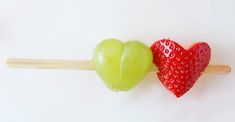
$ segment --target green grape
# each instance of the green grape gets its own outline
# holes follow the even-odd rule
[[[129,90],[138,84],[145,76],[149,71],[150,67],[152,66],[152,62],[153,58],[150,48],[141,42],[135,41],[130,41],[123,43],[120,41],[116,39],[106,39],[97,45],[93,57],[93,62],[97,73],[110,89],[120,91],[118,90],[125,91]]]

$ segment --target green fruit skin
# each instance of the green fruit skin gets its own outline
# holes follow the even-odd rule
[[[107,86],[113,90],[118,91],[125,91],[129,90],[138,84],[146,75],[149,71],[152,65],[152,63],[153,57],[150,48],[143,43],[138,41],[128,41],[124,43],[116,39],[107,39],[98,44],[94,52],[93,58],[93,62],[97,73],[100,77],[106,84]]]

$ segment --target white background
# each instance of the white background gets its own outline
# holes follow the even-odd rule
[[[234,51],[235,43],[235,0],[0,0],[0,122],[197,122],[201,121],[206,122],[235,122],[235,76],[233,71],[230,75],[205,75],[201,77],[195,85],[189,92],[179,99],[176,98],[164,88],[154,74],[150,74],[139,85],[129,92],[121,92],[117,93],[109,90],[99,78],[94,71],[72,71],[17,69],[8,68],[5,64],[6,59],[12,57],[45,58],[74,59],[90,59],[95,45],[104,39],[112,37],[120,39],[124,41],[134,39],[139,40],[149,45],[156,40],[166,37],[168,37],[180,43],[186,47],[196,41],[207,41],[210,45],[212,49],[212,56],[211,63],[216,64],[228,64],[234,67],[235,63]]]

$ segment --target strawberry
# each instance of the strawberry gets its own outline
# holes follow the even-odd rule
[[[151,47],[152,52],[154,57],[153,61],[155,65],[159,68],[159,72],[157,72],[157,75],[160,80],[165,87],[175,94],[176,97],[180,97],[186,93],[187,91],[191,89],[201,74],[205,69],[209,63],[211,55],[211,50],[208,44],[204,42],[200,42],[196,43],[188,49],[185,49],[182,47],[177,43],[171,40],[167,39],[161,39],[163,40],[156,41]]]

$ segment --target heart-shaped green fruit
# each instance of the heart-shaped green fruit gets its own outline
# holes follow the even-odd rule
[[[149,71],[150,67],[152,66],[152,62],[153,58],[150,48],[141,42],[135,41],[130,41],[123,43],[120,41],[116,39],[107,39],[98,44],[95,50],[93,57],[93,61],[96,71],[101,78],[106,84],[111,89],[119,91],[119,90],[124,91],[130,90],[132,88],[139,83],[140,79],[141,81]]]

